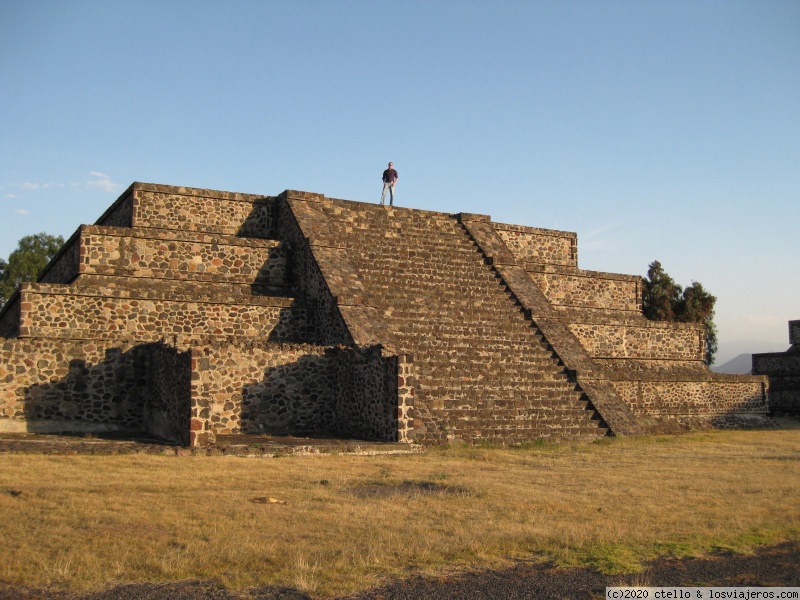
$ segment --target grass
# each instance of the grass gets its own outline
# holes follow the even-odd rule
[[[555,560],[558,564],[589,566],[610,573],[638,571],[642,561],[663,556],[697,556],[720,550],[748,552],[760,546],[800,537],[800,429],[767,431],[734,431],[607,441],[593,444],[530,444],[517,449],[466,447],[434,450],[422,455],[390,457],[292,457],[281,460],[210,457],[0,455],[0,580],[9,584],[86,590],[120,582],[213,579],[235,589],[266,584],[296,587],[319,598],[372,587],[386,577],[508,565],[515,559]]]

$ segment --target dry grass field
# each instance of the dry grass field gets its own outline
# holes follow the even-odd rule
[[[561,564],[590,566],[608,572],[635,571],[642,561],[661,556],[697,556],[723,548],[745,553],[761,545],[800,538],[800,428],[769,431],[732,431],[634,439],[611,439],[591,444],[536,444],[517,449],[466,447],[433,450],[423,455],[388,457],[329,456],[258,459],[215,457],[0,455],[0,581],[16,585],[55,586],[83,591],[116,582],[164,581],[191,578],[214,579],[234,589],[267,584],[294,586],[319,598],[371,587],[387,576],[506,565],[515,558],[554,560]]]

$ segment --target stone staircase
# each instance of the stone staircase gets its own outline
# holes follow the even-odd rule
[[[364,303],[376,307],[393,333],[395,346],[412,354],[417,382],[415,405],[415,436],[440,443],[451,439],[504,441],[510,443],[542,438],[557,439],[590,438],[605,435],[608,429],[540,332],[523,313],[521,307],[456,218],[450,215],[333,200],[323,207],[335,236],[343,242],[345,256],[355,265],[364,289]]]

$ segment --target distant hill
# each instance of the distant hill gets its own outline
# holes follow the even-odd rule
[[[785,352],[789,346],[787,334],[786,341],[744,340],[720,341],[718,350],[715,356],[716,359],[715,364],[721,366],[737,358],[742,354],[752,354],[772,352]],[[718,368],[712,367],[713,372]]]
[[[742,353],[730,360],[718,366],[713,364],[710,368],[713,372],[727,374],[749,374],[752,367],[752,354],[748,353]]]

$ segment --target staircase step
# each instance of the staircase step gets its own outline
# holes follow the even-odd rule
[[[138,277],[152,279],[165,279],[224,282],[246,284],[286,285],[287,248],[275,240],[252,239],[196,232],[143,228],[132,229],[128,228],[83,225],[39,278],[44,283],[69,283],[79,275],[105,275]]]
[[[205,286],[205,292],[200,294],[184,285],[179,292],[172,288],[165,290],[144,287],[93,288],[36,284],[25,284],[21,291],[19,336],[85,339],[110,339],[118,337],[141,340],[157,340],[167,336],[240,336],[276,341],[300,341],[308,336],[305,309],[295,307],[293,298],[273,297],[244,297],[221,286],[222,290],[214,290],[212,286]]]

